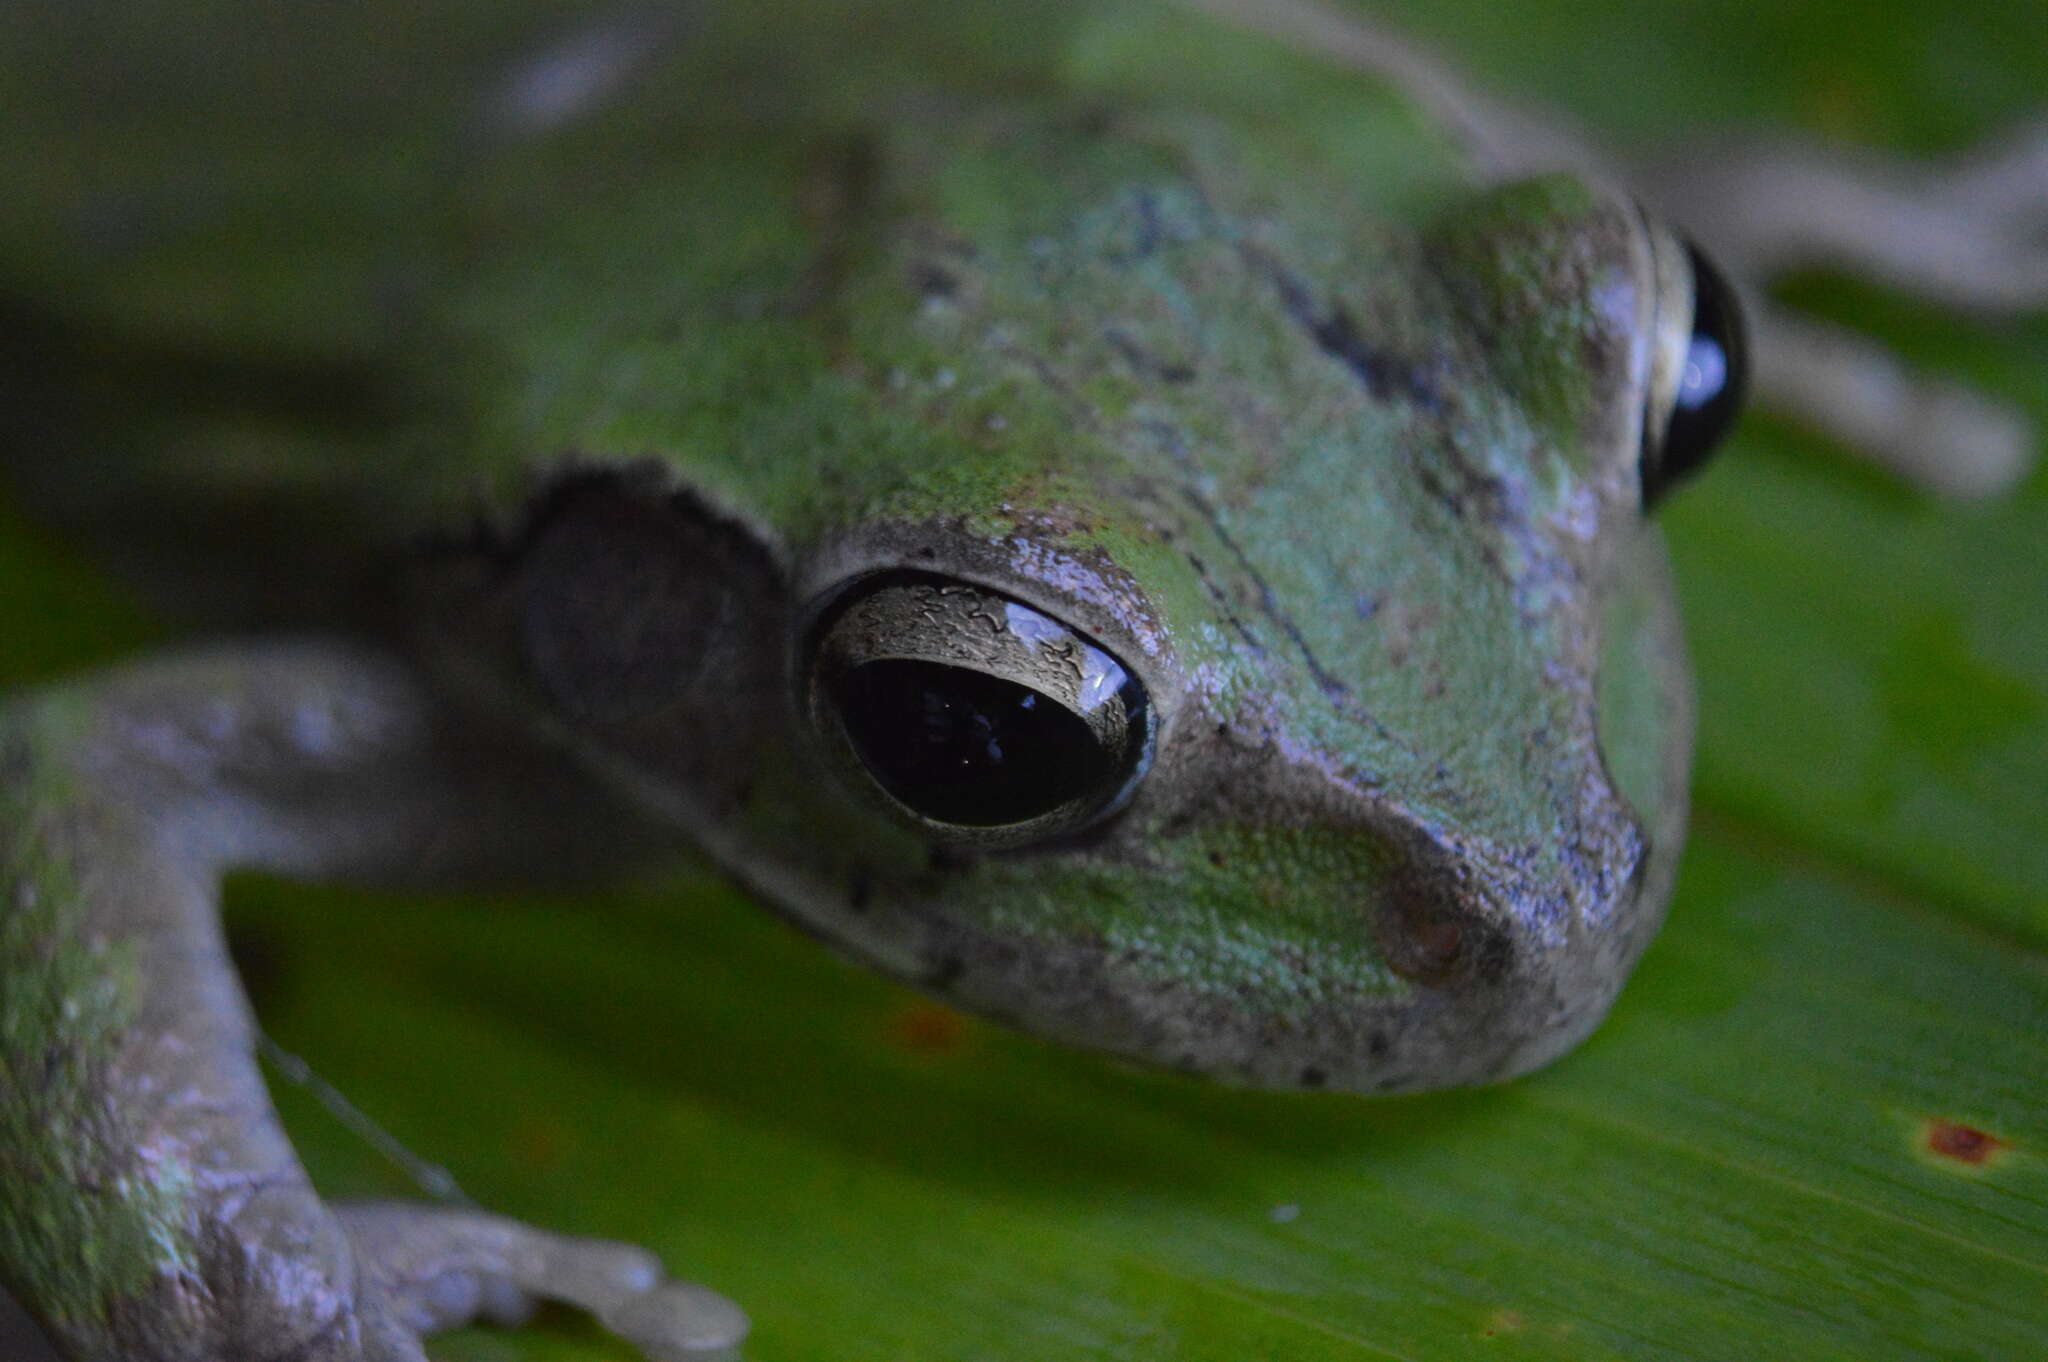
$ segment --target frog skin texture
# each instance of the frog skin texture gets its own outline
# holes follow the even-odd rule
[[[216,908],[225,870],[401,885],[594,882],[699,851],[808,932],[935,995],[1058,1041],[1246,1084],[1385,1092],[1501,1080],[1551,1060],[1594,1029],[1661,920],[1684,831],[1691,691],[1652,505],[1695,457],[1673,408],[1686,345],[1710,310],[1685,248],[1626,195],[1577,174],[1475,186],[1450,141],[1389,92],[1148,4],[1051,7],[1021,33],[996,5],[708,7],[684,27],[622,19],[544,48],[477,99],[475,53],[421,53],[403,89],[351,83],[396,40],[357,32],[283,79],[144,23],[118,41],[188,145],[171,163],[140,113],[56,93],[24,137],[84,126],[107,183],[157,186],[118,205],[61,187],[0,219],[41,285],[5,291],[15,347],[4,458],[19,497],[170,596],[216,640],[10,698],[0,714],[1,1277],[79,1358],[420,1359],[420,1334],[558,1297],[658,1356],[709,1356],[739,1340],[745,1316],[632,1247],[556,1236],[460,1207],[324,1204],[272,1114]],[[980,706],[1035,711],[973,757],[1005,779],[1052,746],[1014,799],[904,759],[890,746]],[[501,14],[482,50],[523,51],[535,26]]]

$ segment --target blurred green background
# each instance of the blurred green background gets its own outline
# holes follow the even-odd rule
[[[280,1040],[489,1207],[552,1225],[641,1241],[752,1310],[756,1362],[1558,1358],[2033,1359],[2048,1347],[2048,475],[1991,505],[1937,504],[1887,481],[1765,414],[1667,512],[1701,690],[1695,829],[1670,921],[1603,1031],[1549,1071],[1497,1090],[1380,1100],[1239,1093],[1076,1056],[964,1019],[841,964],[706,878],[596,898],[369,895],[238,881],[230,905],[266,1019]],[[1612,146],[1654,148],[1719,125],[1781,125],[1901,153],[1952,151],[2048,106],[2048,14],[2036,3],[1742,5],[1439,0],[1372,6],[1489,83],[1575,114]],[[28,682],[127,655],[171,633],[73,547],[14,513],[0,514],[0,683]],[[1995,325],[1820,276],[1790,286],[1802,304],[1873,329],[1917,362],[1977,381],[2048,425],[2048,317]],[[299,1093],[281,1092],[288,1118],[321,1186],[336,1195],[409,1193],[400,1175]],[[625,1358],[583,1320],[549,1315],[539,1330],[454,1334],[434,1347],[447,1360]]]

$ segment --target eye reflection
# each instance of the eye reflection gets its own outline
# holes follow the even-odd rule
[[[1719,342],[1712,337],[1696,335],[1690,341],[1683,374],[1675,401],[1680,409],[1697,410],[1718,398],[1727,384],[1729,367],[1726,353]]]
[[[1093,711],[1128,685],[1128,677],[1123,668],[1101,650],[1075,638],[1064,626],[1027,606],[1012,601],[1005,604],[1005,621],[1011,632],[1026,643],[1048,645],[1071,653],[1080,673],[1077,699],[1083,711]]]

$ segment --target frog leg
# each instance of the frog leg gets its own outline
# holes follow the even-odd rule
[[[1493,180],[1550,170],[1569,169],[1601,173],[1601,155],[1567,123],[1481,91],[1459,77],[1456,68],[1391,28],[1353,9],[1336,7],[1321,0],[1174,0],[1185,7],[1264,36],[1313,59],[1366,74],[1393,87],[1452,137],[1478,174]]]
[[[466,1208],[379,1202],[343,1203],[336,1210],[358,1252],[363,1269],[404,1327],[420,1335],[481,1318],[516,1324],[538,1299],[561,1300],[589,1311],[606,1327],[656,1359],[708,1357],[729,1349],[746,1333],[747,1319],[730,1302],[703,1287],[666,1278],[655,1255],[634,1246],[560,1236]]]
[[[1757,352],[1754,370],[1759,396],[1928,489],[1957,496],[2003,492],[2024,475],[2032,459],[2036,433],[2018,410],[1953,381],[1916,372],[1868,337],[1794,313],[1763,296],[1767,282],[1800,268],[1827,267],[1845,270],[1942,305],[1986,315],[2013,315],[2048,307],[2048,124],[2038,124],[1947,163],[1913,164],[1847,156],[1784,143],[1731,147],[1674,156],[1655,183],[1655,198],[1746,285]]]
[[[157,661],[21,698],[0,711],[0,1275],[68,1356],[129,1362],[196,1362],[200,1359],[420,1362],[419,1335],[469,1313],[545,1296],[585,1305],[664,1356],[702,1356],[711,1344],[737,1342],[744,1317],[710,1293],[661,1281],[651,1258],[619,1245],[542,1235],[469,1212],[329,1208],[313,1188],[274,1114],[254,1057],[255,1028],[228,956],[216,906],[221,872],[244,866],[301,876],[433,881],[506,873],[556,858],[619,851],[634,827],[551,758],[468,728],[436,704],[408,666],[352,644],[274,643]]]
[[[1917,163],[1824,150],[1793,142],[1738,143],[1682,156],[1658,177],[1659,199],[1713,245],[1725,264],[1762,279],[1817,265],[1839,268],[1938,303],[1996,316],[2048,308],[2048,122],[2025,126],[1949,161]]]
[[[2037,439],[2032,422],[2015,406],[1954,380],[1918,371],[1881,343],[1848,328],[1807,317],[1745,291],[1756,357],[1752,380],[1759,399],[1927,492],[1956,497],[1990,497],[2006,492],[2030,471]]]

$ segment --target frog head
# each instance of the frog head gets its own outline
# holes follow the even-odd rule
[[[1391,189],[1309,150],[1191,117],[1005,113],[952,125],[940,120],[863,152],[861,213],[835,244],[828,300],[803,315],[715,323],[796,328],[809,360],[780,381],[736,371],[719,402],[752,413],[747,453],[705,442],[667,457],[661,476],[701,515],[695,575],[753,582],[688,649],[698,682],[596,735],[610,769],[674,809],[737,876],[812,932],[962,1005],[1081,1046],[1263,1085],[1389,1091],[1500,1079],[1552,1059],[1595,1026],[1662,918],[1684,825],[1692,717],[1679,625],[1650,509],[1727,422],[1737,350],[1726,292],[1698,256],[1621,194],[1567,175],[1479,191],[1431,181]],[[601,557],[634,537],[614,525],[589,538]]]

